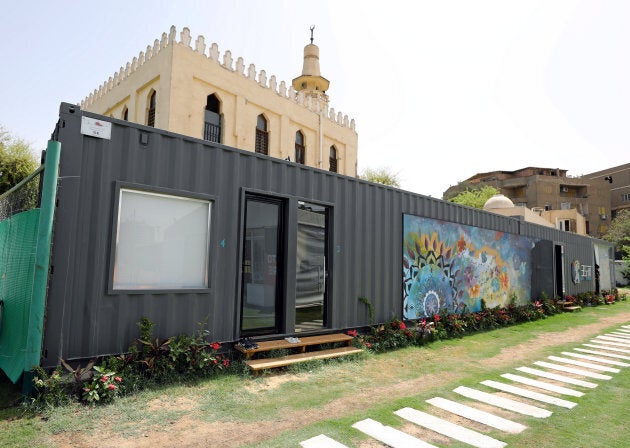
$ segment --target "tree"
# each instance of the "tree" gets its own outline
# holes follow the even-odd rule
[[[624,210],[619,211],[616,216],[612,221],[610,226],[603,238],[604,239],[613,243],[618,254],[625,259],[630,259],[630,210]]]
[[[22,180],[30,174],[37,168],[39,164],[32,152],[29,144],[22,139],[13,137],[0,125],[0,194],[4,193]]]
[[[397,173],[393,173],[389,168],[381,167],[379,168],[366,168],[359,176],[359,178],[364,180],[398,188],[400,187],[400,181]]]
[[[448,201],[476,208],[482,209],[487,200],[493,196],[501,192],[493,186],[485,185],[480,188],[474,189],[467,189],[454,197],[449,199]]]

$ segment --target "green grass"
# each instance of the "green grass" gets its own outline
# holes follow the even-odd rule
[[[271,440],[247,446],[256,447],[273,447],[298,446],[300,441],[323,433],[349,446],[353,446],[366,438],[350,427],[354,423],[367,417],[394,427],[400,427],[404,422],[392,412],[407,406],[430,411],[431,407],[424,400],[439,396],[461,402],[468,401],[451,391],[461,385],[484,389],[478,382],[488,379],[507,381],[499,376],[521,365],[528,365],[551,354],[557,355],[576,346],[576,342],[541,348],[513,363],[508,359],[498,367],[489,367],[484,361],[499,354],[503,347],[511,347],[531,341],[540,335],[557,336],[569,327],[585,325],[598,322],[602,317],[620,312],[630,313],[630,304],[625,302],[611,307],[587,308],[583,313],[563,314],[544,320],[467,337],[460,340],[452,340],[435,343],[428,348],[410,348],[378,356],[379,359],[400,363],[400,379],[410,379],[419,377],[416,367],[420,366],[422,375],[450,372],[455,378],[436,387],[431,387],[421,393],[402,398],[383,401],[340,418],[323,421],[296,431],[287,432]],[[626,412],[628,403],[624,396],[630,385],[630,370],[623,370],[610,381],[596,381],[600,384],[596,390],[583,389],[586,395],[580,398],[562,397],[580,403],[571,410],[529,401],[536,406],[548,408],[555,413],[548,419],[540,419],[518,416],[514,419],[529,427],[526,431],[517,435],[509,435],[490,428],[486,433],[505,442],[510,446],[527,447],[630,447],[630,435]],[[448,448],[470,447],[469,445],[453,442]],[[418,364],[409,363],[409,359],[419,358]],[[611,325],[609,329],[616,329],[619,325]]]
[[[345,400],[346,406],[330,417],[281,433],[269,440],[258,440],[252,447],[278,447],[299,446],[300,441],[324,433],[351,447],[368,439],[350,426],[365,417],[396,427],[404,423],[392,412],[406,406],[430,411],[431,407],[423,401],[436,395],[464,402],[451,391],[460,384],[483,389],[479,382],[487,379],[502,380],[499,375],[515,368],[574,347],[605,331],[594,331],[578,341],[546,346],[543,341],[558,341],[567,329],[603,322],[614,316],[624,314],[630,323],[630,302],[622,302],[611,306],[586,308],[582,312],[560,314],[547,319],[466,337],[377,355],[369,354],[346,361],[321,362],[297,366],[281,376],[271,373],[256,378],[234,374],[186,385],[178,385],[149,390],[118,399],[112,405],[92,407],[75,404],[46,411],[42,416],[20,418],[22,410],[17,406],[5,407],[16,390],[0,379],[0,446],[31,447],[54,447],[50,435],[70,430],[89,435],[107,423],[109,434],[131,438],[150,431],[167,432],[173,423],[184,417],[192,419],[199,425],[227,422],[279,422],[293,415],[300,416],[323,409]],[[630,433],[625,413],[627,406],[626,391],[630,389],[630,368],[625,368],[610,381],[596,381],[600,386],[580,398],[563,397],[580,403],[573,411],[547,405],[554,413],[550,418],[541,420],[519,416],[516,420],[528,426],[526,431],[518,435],[508,435],[491,429],[488,434],[517,447],[630,447]],[[521,345],[525,348],[517,357],[502,356],[502,350]],[[267,387],[270,380],[283,380],[277,387]],[[449,448],[459,448],[467,445],[452,443]],[[610,329],[619,327],[611,322]]]

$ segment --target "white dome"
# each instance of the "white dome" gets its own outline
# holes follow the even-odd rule
[[[501,194],[497,194],[488,199],[484,205],[483,210],[499,209],[510,208],[514,208],[514,203],[510,199],[505,196]]]

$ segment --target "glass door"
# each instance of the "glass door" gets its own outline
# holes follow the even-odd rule
[[[295,332],[304,332],[320,330],[325,327],[325,315],[327,276],[327,263],[326,256],[327,238],[326,219],[327,211],[325,207],[299,201],[297,213],[296,290],[296,298],[295,303],[296,309]]]
[[[246,200],[244,237],[243,246],[241,334],[254,334],[278,333],[282,316],[280,279],[283,269],[281,253],[282,213],[283,201],[263,197],[248,196]]]

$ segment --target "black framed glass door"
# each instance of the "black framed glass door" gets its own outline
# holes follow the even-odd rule
[[[327,260],[326,256],[327,250],[327,208],[320,206],[299,201],[297,213],[296,279],[295,320],[295,332],[317,331],[325,327],[326,304],[327,294]]]
[[[279,333],[282,314],[281,298],[283,294],[281,290],[281,280],[283,269],[283,264],[281,246],[283,228],[282,224],[283,208],[283,201],[254,195],[246,197],[245,218],[242,265],[242,288],[241,331],[243,335],[252,334]]]

